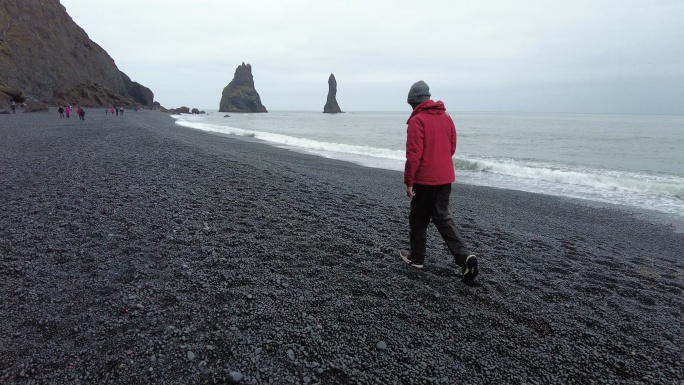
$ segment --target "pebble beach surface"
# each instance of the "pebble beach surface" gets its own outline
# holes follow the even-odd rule
[[[680,384],[684,382],[684,233],[616,207],[596,207],[568,199],[455,183],[452,195],[452,214],[469,245],[479,254],[480,273],[474,286],[465,285],[434,227],[429,230],[426,268],[417,271],[400,260],[397,250],[408,245],[408,202],[399,172],[367,168],[177,126],[169,116],[155,111],[128,112],[123,116],[113,116],[87,109],[86,120],[60,119],[56,112],[0,116],[0,384]]]

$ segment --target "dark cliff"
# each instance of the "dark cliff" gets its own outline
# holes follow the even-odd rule
[[[333,74],[331,74],[328,81],[329,89],[326,103],[324,107],[324,113],[340,113],[342,112],[336,100],[337,87],[337,83],[335,78]]]
[[[266,108],[261,103],[260,97],[254,86],[253,76],[251,70],[251,65],[243,63],[236,68],[234,76],[231,82],[223,89],[222,96],[219,107],[219,112],[267,112]]]
[[[86,33],[71,18],[58,0],[1,0],[0,5],[0,104],[13,100],[54,104],[67,102],[95,106],[117,104],[138,104],[152,107],[153,95],[151,90],[133,81],[118,69],[114,61],[105,50],[91,40]],[[2,91],[2,87],[13,90],[20,90],[22,95],[18,97]],[[74,101],[68,98],[81,98]]]

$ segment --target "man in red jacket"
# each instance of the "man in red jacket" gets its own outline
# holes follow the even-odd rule
[[[431,219],[447,245],[456,262],[462,269],[462,281],[471,284],[478,273],[477,258],[466,246],[449,214],[449,203],[452,183],[456,180],[452,157],[456,149],[456,135],[455,126],[451,118],[446,112],[443,102],[430,100],[429,86],[421,80],[412,85],[407,100],[414,110],[407,122],[406,160],[404,175],[407,196],[411,198],[409,219],[410,231],[410,250],[400,250],[400,257],[413,268],[423,269],[426,250],[427,228]]]

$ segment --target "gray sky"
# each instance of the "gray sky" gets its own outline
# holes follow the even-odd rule
[[[684,114],[684,0],[560,0],[472,1],[450,0],[417,1],[353,0],[326,1],[312,0],[118,0],[114,1],[60,0],[71,17],[115,60],[119,68],[134,80],[150,88],[163,106],[173,108],[183,105],[203,109],[218,109],[222,89],[231,81],[236,67],[243,62],[251,64],[256,88],[268,110],[322,110],[326,100],[329,74],[334,73],[338,83],[337,100],[343,111],[406,111],[406,96],[413,81],[426,80],[435,100],[443,100],[450,111],[493,111]]]

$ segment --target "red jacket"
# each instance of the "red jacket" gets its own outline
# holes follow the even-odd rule
[[[407,122],[406,160],[404,175],[404,182],[408,187],[415,184],[430,185],[440,185],[455,182],[455,173],[452,157],[456,149],[456,130],[452,119],[446,112],[443,102],[427,100],[416,107]]]

